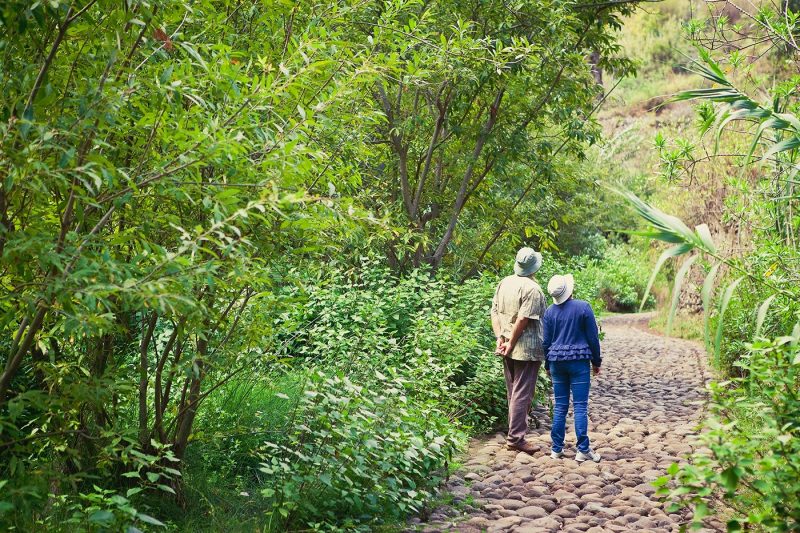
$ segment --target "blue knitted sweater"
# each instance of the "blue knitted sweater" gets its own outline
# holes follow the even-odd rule
[[[593,366],[600,366],[602,362],[597,324],[592,308],[586,301],[571,299],[561,304],[554,304],[548,307],[543,316],[544,333],[543,338],[543,347],[548,361],[556,361],[590,359]]]

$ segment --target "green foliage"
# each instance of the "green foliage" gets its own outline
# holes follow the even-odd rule
[[[409,512],[418,510],[432,494],[431,489],[447,474],[447,465],[460,442],[459,434],[437,407],[430,403],[421,403],[408,395],[418,385],[405,379],[376,373],[368,383],[357,385],[347,377],[312,374],[308,388],[300,404],[287,438],[279,443],[267,442],[259,453],[263,461],[259,470],[266,475],[261,492],[271,502],[270,527],[276,530],[317,527],[324,523],[345,527],[374,524],[386,519],[397,519]]]
[[[579,280],[583,282],[577,289],[580,298],[582,294],[590,295],[594,292],[602,303],[602,309],[614,312],[629,312],[636,311],[640,302],[644,301],[643,307],[652,307],[655,303],[655,298],[649,292],[646,281],[650,272],[643,259],[640,251],[630,246],[616,245],[610,247],[605,251],[602,259],[591,263],[583,270],[579,272]]]
[[[644,235],[672,244],[659,261],[657,269],[670,258],[691,254],[689,260],[708,267],[701,293],[705,316],[705,342],[724,381],[711,384],[710,416],[701,437],[707,449],[694,454],[688,467],[669,469],[677,484],[667,489],[668,477],[659,481],[661,493],[674,499],[674,510],[683,504],[694,508],[694,527],[699,527],[707,514],[720,511],[729,517],[728,530],[736,531],[753,527],[769,531],[789,531],[798,529],[798,467],[796,459],[798,301],[797,280],[797,206],[796,183],[799,127],[795,77],[788,72],[789,58],[797,63],[797,16],[765,4],[756,13],[738,9],[736,21],[719,11],[704,21],[692,21],[687,27],[698,48],[699,59],[691,68],[708,86],[678,93],[676,101],[697,100],[699,135],[711,133],[709,142],[681,140],[669,144],[661,134],[655,139],[665,178],[674,181],[685,176],[687,189],[704,198],[706,212],[720,212],[719,220],[707,220],[715,229],[715,239],[705,224],[690,230],[683,222],[629,195],[630,202],[651,227]],[[728,48],[729,29],[743,37],[734,48]],[[704,185],[696,182],[700,166],[710,177]],[[747,61],[741,51],[746,48],[759,60]],[[775,85],[769,77],[787,80]]]
[[[267,266],[276,259],[319,249],[317,236],[328,238],[353,225],[362,213],[346,200],[336,203],[307,190],[325,166],[330,187],[356,180],[358,172],[342,154],[360,145],[376,116],[359,103],[378,70],[364,45],[349,40],[341,25],[359,10],[336,2],[300,10],[281,2],[264,2],[245,10],[233,2],[104,2],[21,3],[2,7],[0,123],[0,331],[4,365],[0,377],[1,474],[15,511],[3,514],[3,523],[25,528],[27,519],[52,510],[50,492],[83,506],[76,494],[89,492],[97,479],[106,491],[133,481],[123,477],[134,454],[185,458],[196,419],[209,395],[248,368],[268,365],[267,332],[250,304],[269,298],[272,280]],[[159,471],[155,464],[141,471],[142,488]]]
[[[357,271],[326,272],[330,281],[310,284],[306,303],[294,307],[292,313],[280,317],[289,340],[281,350],[305,364],[344,372],[353,379],[369,378],[376,370],[386,373],[396,372],[416,385],[409,394],[425,401],[436,400],[446,414],[477,431],[488,430],[505,417],[505,395],[501,364],[494,354],[489,309],[497,278],[488,276],[456,284],[445,276],[433,276],[421,269],[398,278],[389,268],[374,260],[365,260]],[[293,332],[290,324],[304,325]],[[294,289],[289,293],[295,298],[300,289]]]
[[[486,275],[458,286],[447,276],[405,268],[425,263],[463,274],[499,262],[489,251],[500,241],[502,257],[524,240],[556,250],[559,230],[581,236],[569,245],[600,255],[599,229],[567,209],[570,198],[586,199],[593,179],[574,163],[601,132],[592,118],[599,89],[586,67],[587,52],[600,51],[603,69],[625,74],[633,67],[620,53],[613,35],[632,3],[586,6],[567,2],[467,3],[459,1],[313,2],[166,1],[134,2],[113,0],[12,2],[0,6],[0,352],[0,475],[3,485],[0,526],[26,530],[61,523],[87,529],[122,528],[127,524],[159,524],[138,510],[164,509],[197,496],[203,483],[243,489],[251,487],[259,424],[275,432],[289,428],[296,445],[300,430],[285,404],[275,405],[275,393],[296,399],[304,389],[295,378],[316,367],[369,385],[376,369],[416,387],[406,392],[408,412],[386,415],[401,434],[384,464],[378,455],[357,456],[387,475],[420,481],[441,467],[443,454],[403,464],[400,447],[415,449],[414,432],[438,431],[448,440],[459,431],[491,428],[505,411],[500,370],[488,341],[488,297],[497,279]],[[351,425],[350,444],[362,443],[366,410],[400,408],[398,396],[361,397],[360,416],[341,413]],[[412,496],[405,487],[402,496],[352,505],[359,512],[390,513],[392,501],[416,509],[429,487]],[[291,464],[298,476],[312,476],[311,460],[330,465],[333,456],[306,456]],[[325,424],[322,409],[303,403],[310,419]],[[370,479],[353,475],[363,500]],[[315,265],[327,265],[335,276],[314,276]],[[312,511],[304,508],[296,520],[312,523]],[[559,184],[570,194],[554,202]],[[388,258],[362,265],[360,256]],[[320,286],[293,292],[294,283]],[[274,442],[282,451],[293,442]]]
[[[738,531],[754,525],[773,531],[793,531],[800,527],[800,427],[798,420],[800,400],[795,392],[800,381],[800,357],[797,329],[793,336],[748,344],[748,355],[736,363],[746,377],[736,378],[729,382],[714,383],[711,390],[710,418],[701,439],[709,452],[695,455],[692,464],[672,471],[679,486],[671,490],[664,485],[659,491],[673,500],[673,508],[691,504],[695,509],[694,520],[699,525],[704,515],[712,511],[714,495],[721,495],[727,504],[738,512],[728,523],[728,531]]]
[[[490,259],[506,256],[517,245],[506,243],[498,256],[490,253],[501,238],[534,238],[541,249],[555,246],[546,233],[550,221],[532,217],[534,203],[547,211],[551,200],[560,200],[553,190],[578,188],[589,180],[575,169],[574,160],[585,158],[584,149],[599,139],[599,126],[592,118],[600,90],[586,65],[587,51],[598,51],[603,68],[623,75],[632,72],[632,63],[620,54],[612,33],[634,6],[624,2],[594,6],[560,2],[479,3],[432,1],[419,10],[416,3],[392,5],[401,14],[394,25],[383,23],[370,29],[398,59],[374,90],[375,104],[385,119],[385,126],[379,130],[376,156],[381,171],[364,180],[364,193],[379,212],[387,214],[395,232],[385,245],[388,257],[399,267],[448,264],[475,274]],[[410,31],[418,37],[413,47],[406,37]]]

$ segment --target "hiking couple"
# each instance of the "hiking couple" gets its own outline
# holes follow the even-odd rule
[[[588,434],[588,403],[591,367],[596,375],[600,373],[601,357],[597,324],[592,308],[586,301],[573,299],[574,280],[571,274],[553,276],[546,287],[554,303],[547,308],[544,293],[534,277],[543,262],[541,254],[528,247],[518,250],[514,267],[515,274],[502,279],[495,292],[491,313],[493,330],[497,339],[496,352],[503,360],[508,402],[508,428],[507,444],[508,448],[532,454],[536,451],[536,447],[525,440],[528,427],[527,419],[540,367],[543,361],[552,380],[555,400],[551,433],[552,443],[551,458],[558,459],[562,457],[567,413],[572,394],[577,448],[576,461],[600,461],[600,456],[591,449]]]

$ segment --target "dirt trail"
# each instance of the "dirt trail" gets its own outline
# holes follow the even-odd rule
[[[677,462],[693,450],[696,425],[702,414],[704,380],[707,373],[703,351],[696,343],[658,336],[646,330],[646,315],[608,317],[602,322],[606,337],[603,343],[604,362],[602,375],[592,382],[589,411],[589,433],[593,448],[602,455],[602,462],[578,464],[575,460],[575,439],[571,416],[568,420],[565,457],[556,461],[549,457],[550,419],[545,408],[535,414],[542,424],[538,429],[531,427],[528,438],[539,450],[534,456],[506,450],[504,434],[473,442],[462,472],[450,479],[446,488],[453,496],[453,505],[436,509],[427,520],[414,526],[423,531],[599,532],[646,531],[676,531],[688,516],[665,513],[664,505],[655,499],[651,481],[663,475],[670,464]],[[721,523],[710,523],[706,531],[725,530]]]

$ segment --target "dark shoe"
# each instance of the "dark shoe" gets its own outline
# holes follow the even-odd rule
[[[516,444],[507,444],[507,449],[519,451],[532,455],[537,451],[537,448],[528,442],[524,441]]]

